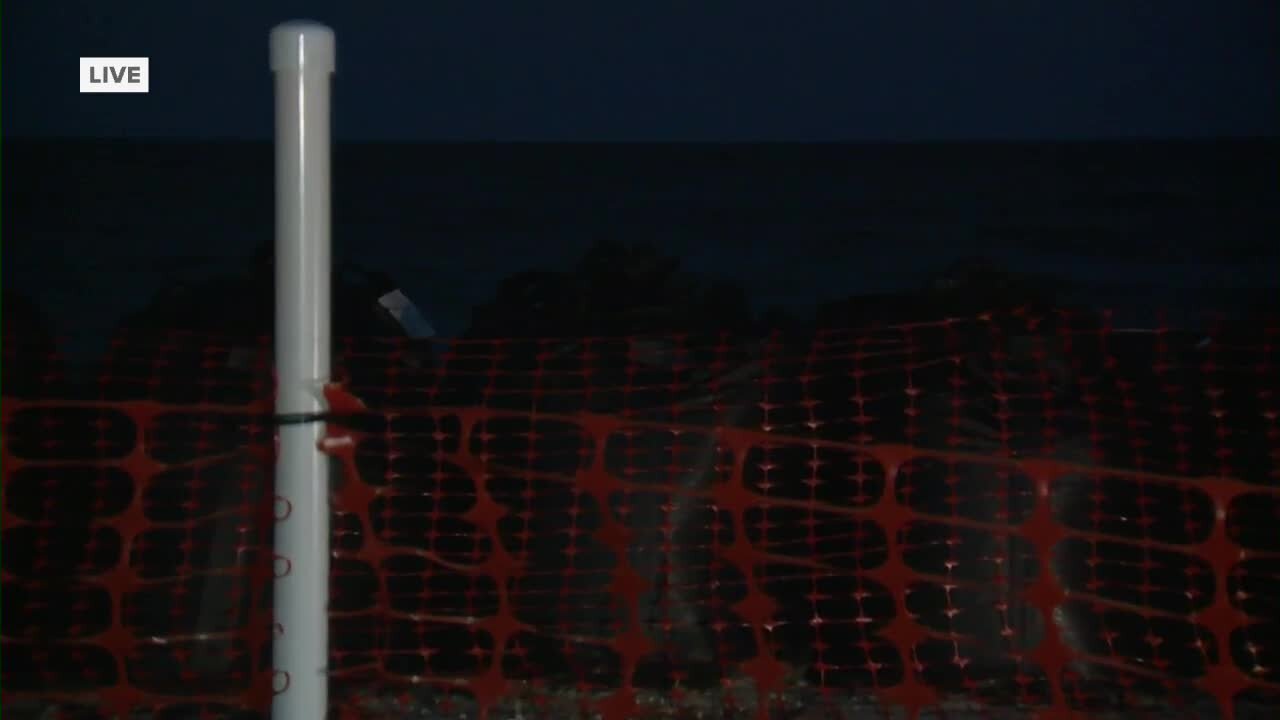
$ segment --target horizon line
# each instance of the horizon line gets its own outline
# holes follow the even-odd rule
[[[601,146],[653,146],[658,145],[681,146],[848,146],[917,147],[998,145],[1003,146],[1175,144],[1214,144],[1279,143],[1280,136],[1229,135],[1225,136],[1177,136],[1070,138],[1018,138],[930,139],[908,140],[904,139],[796,140],[688,140],[620,139],[572,140],[530,139],[369,139],[339,138],[333,140],[333,145],[360,146],[420,145],[427,146],[539,146],[554,145]],[[251,137],[113,136],[84,136],[28,135],[3,137],[4,144],[102,143],[171,144],[272,144],[275,139]]]

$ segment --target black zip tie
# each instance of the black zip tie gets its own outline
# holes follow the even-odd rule
[[[292,413],[276,414],[271,416],[273,425],[280,426],[299,425],[320,422],[329,422],[334,420],[338,417],[335,413],[327,412],[306,412],[304,413]]]

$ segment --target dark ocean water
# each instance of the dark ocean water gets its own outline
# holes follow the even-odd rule
[[[1073,295],[1142,315],[1159,306],[1185,313],[1249,303],[1280,282],[1280,141],[1130,143],[750,146],[706,145],[341,145],[334,152],[334,236],[337,255],[392,273],[444,336],[464,329],[473,306],[491,297],[503,277],[522,270],[567,268],[597,239],[651,242],[692,270],[729,279],[745,287],[758,306],[805,308],[822,299],[913,287],[958,258],[982,254],[1017,270],[1051,274]],[[32,296],[51,314],[74,357],[95,358],[115,321],[166,285],[198,279],[237,264],[272,233],[272,151],[269,144],[99,141],[10,142],[3,149],[3,283]]]

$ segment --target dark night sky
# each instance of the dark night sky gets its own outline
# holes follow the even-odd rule
[[[270,83],[266,63],[267,30],[280,20],[307,16],[333,25],[339,38],[336,133],[349,140],[903,140],[1270,136],[1280,127],[1280,4],[1272,0],[898,0],[682,2],[517,2],[513,1],[399,2],[225,0],[221,2],[23,0],[4,4],[3,119],[5,135],[268,138],[271,125]],[[149,96],[82,96],[76,91],[78,55],[150,55],[153,88]]]

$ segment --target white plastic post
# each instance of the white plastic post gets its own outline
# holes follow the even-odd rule
[[[276,412],[282,415],[318,413],[325,409],[322,388],[330,377],[331,328],[330,83],[335,67],[335,42],[332,30],[319,24],[299,21],[280,24],[270,34],[270,64],[275,77],[276,227],[275,258],[276,275],[275,360],[277,379]],[[328,690],[329,504],[328,459],[318,447],[325,429],[321,421],[281,425],[276,470],[277,522],[275,529],[276,576],[274,583],[274,607],[278,630],[273,643],[275,695],[271,715],[277,720],[318,720],[327,716]]]

